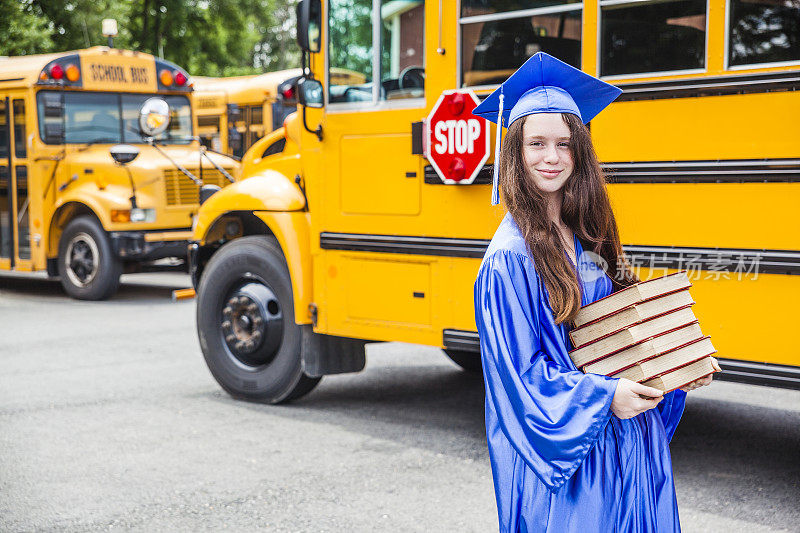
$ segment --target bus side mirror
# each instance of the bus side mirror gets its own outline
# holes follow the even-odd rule
[[[298,99],[301,105],[313,108],[320,108],[324,107],[323,90],[322,84],[318,80],[305,78],[303,77],[298,80],[297,85],[297,91]]]
[[[301,0],[297,6],[297,41],[301,50],[311,53],[318,53],[321,47],[320,43],[321,37],[321,5],[319,0]]]

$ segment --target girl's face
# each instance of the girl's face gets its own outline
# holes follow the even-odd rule
[[[540,113],[526,116],[523,126],[523,152],[524,162],[528,173],[537,188],[543,192],[552,194],[560,190],[572,174],[574,167],[572,155],[570,148],[570,131],[560,113]]]

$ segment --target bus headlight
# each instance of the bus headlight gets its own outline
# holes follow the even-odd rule
[[[151,209],[133,208],[130,212],[130,222],[154,222],[156,219],[156,214],[155,209]]]

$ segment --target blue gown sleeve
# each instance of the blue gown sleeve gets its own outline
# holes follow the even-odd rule
[[[665,395],[663,400],[656,406],[662,419],[668,440],[671,441],[683,413],[685,406],[686,393],[678,389]]]
[[[549,305],[544,310],[540,299],[538,278],[532,260],[517,253],[503,250],[496,252],[484,261],[475,286],[476,320],[480,338],[488,407],[495,412],[502,432],[517,453],[550,491],[555,492],[566,482],[581,464],[611,416],[610,407],[618,380],[603,376],[581,373],[569,362],[565,347],[552,322]],[[488,435],[489,447],[496,436]]]

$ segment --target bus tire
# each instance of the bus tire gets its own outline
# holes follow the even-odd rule
[[[294,400],[310,392],[322,378],[312,378],[304,374],[301,364],[301,329],[294,319],[294,307],[290,274],[278,242],[274,238],[263,236],[247,236],[228,242],[212,256],[203,272],[197,291],[197,329],[202,352],[209,370],[220,386],[234,398],[273,404]]]
[[[109,298],[117,291],[122,270],[122,262],[114,252],[107,234],[98,221],[90,216],[80,216],[69,222],[62,233],[59,243],[58,272],[62,286],[67,294],[75,299],[96,301]]]
[[[450,359],[464,370],[471,373],[477,373],[482,372],[481,357],[479,352],[475,352],[462,350],[444,349],[445,353]]]

